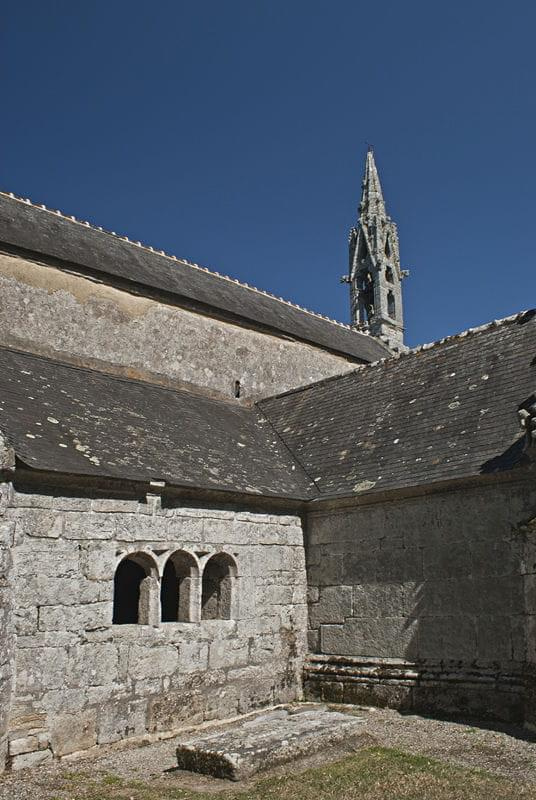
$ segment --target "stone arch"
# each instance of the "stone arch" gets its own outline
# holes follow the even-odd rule
[[[199,567],[196,559],[192,554],[182,550],[177,550],[170,555],[166,562],[162,576],[160,597],[161,603],[161,622],[193,622],[198,621],[198,605]]]
[[[201,616],[202,620],[215,619],[231,619],[237,569],[234,559],[227,553],[221,552],[212,556],[206,563],[203,571],[202,582]]]
[[[158,570],[155,562],[149,554],[144,552],[137,552],[125,555],[117,566],[114,577],[113,624],[157,624],[157,608],[155,608],[155,597],[157,597],[158,579]]]

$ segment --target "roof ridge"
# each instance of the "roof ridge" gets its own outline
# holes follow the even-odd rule
[[[487,331],[491,329],[505,326],[517,322],[522,321],[526,315],[529,319],[536,315],[536,309],[526,309],[502,318],[496,319],[478,326],[472,327],[455,334],[451,334],[438,340],[420,345],[401,352],[395,353],[388,358],[383,358],[368,364],[359,365],[358,368],[365,367],[370,367],[414,355],[427,350],[434,349],[445,344]]]
[[[329,322],[353,333],[370,336],[369,331],[358,331],[352,326],[306,308],[276,295],[266,290],[260,289],[247,283],[203,266],[184,258],[171,255],[164,251],[131,239],[125,235],[118,234],[114,231],[109,231],[100,226],[96,226],[88,221],[79,219],[72,215],[68,215],[57,209],[52,209],[43,204],[34,203],[31,199],[22,197],[10,192],[0,190],[0,194],[36,209],[58,216],[67,221],[86,227],[103,234],[112,236],[133,246],[139,247],[152,253],[174,261],[183,263],[193,268],[238,285],[255,293],[268,297],[312,316]]]
[[[536,316],[536,308],[523,310],[507,317],[496,319],[484,324],[467,329],[456,334],[452,334],[435,341],[417,346],[398,353],[394,353],[381,359],[368,363],[355,365],[349,371],[326,377],[308,384],[257,400],[255,404],[259,405],[265,402],[307,390],[329,382],[339,380],[361,371],[385,365],[391,365],[401,359],[434,349],[451,342],[460,340],[492,329],[506,326],[517,322],[524,321],[524,317],[528,320]]]

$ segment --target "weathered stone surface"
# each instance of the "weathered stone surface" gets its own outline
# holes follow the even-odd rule
[[[162,508],[150,517],[136,500],[92,502],[90,506],[71,497],[55,497],[52,511],[47,496],[25,494],[11,511],[20,528],[11,560],[6,561],[6,568],[13,571],[16,606],[17,654],[17,713],[14,718],[13,741],[32,738],[36,727],[43,733],[36,749],[50,746],[56,756],[146,733],[178,730],[182,726],[212,719],[219,719],[268,704],[295,699],[301,692],[300,662],[305,650],[305,577],[303,547],[287,540],[298,541],[296,516],[244,512],[240,521],[234,511],[188,507]],[[176,549],[192,553],[202,569],[210,556],[221,551],[230,552],[238,570],[232,598],[232,619],[179,622],[160,622],[160,586],[166,562]],[[141,606],[142,615],[153,624],[112,625],[115,568],[124,555],[140,553],[154,565]],[[53,521],[58,537],[34,536],[34,527]],[[192,578],[193,604],[200,612],[202,580]],[[6,545],[12,546],[13,521],[7,520]],[[13,760],[29,755],[14,743]],[[0,611],[0,627],[4,624],[5,605]]]
[[[52,759],[52,755],[51,750],[47,749],[14,756],[10,761],[10,768],[14,771],[41,765]]]
[[[238,780],[246,778],[257,772],[336,745],[343,741],[347,742],[361,733],[362,721],[355,716],[329,711],[322,707],[309,709],[290,711],[282,708],[239,723],[220,732],[207,734],[188,739],[177,746],[177,763],[179,768],[223,778]]]
[[[513,664],[535,659],[536,625],[530,624],[536,613],[533,536],[527,523],[536,507],[536,491],[529,481],[505,485],[475,487],[388,502],[380,502],[340,512],[310,514],[308,520],[309,643],[314,653],[332,656],[334,665],[340,656],[408,660],[416,664],[419,675],[426,675],[427,664],[444,661],[473,666],[474,674],[462,679],[459,668],[453,669],[452,682],[467,681],[465,700],[460,692],[447,691],[447,679],[435,682],[436,689],[400,691],[381,674],[367,685],[359,672],[346,676],[345,668],[332,680],[319,669],[307,675],[307,689],[311,696],[353,702],[383,702],[383,692],[391,705],[399,699],[402,707],[415,707],[454,711],[456,702],[473,713],[488,714],[492,706],[502,718],[518,718],[522,687],[519,680],[509,694],[503,685],[496,703],[491,690],[487,695],[478,679],[491,664],[498,675],[511,675]],[[352,610],[348,614],[347,586],[352,585]]]
[[[127,698],[110,701],[106,696],[110,697],[111,691],[110,687],[104,691],[103,702],[98,706],[97,716],[98,744],[108,744],[132,736],[140,736],[147,731],[147,700]]]
[[[64,630],[78,631],[83,630],[93,630],[109,626],[112,618],[112,602],[96,602],[80,606],[76,605],[70,606],[61,605],[47,606],[42,606],[39,611],[39,629],[43,631]]]
[[[97,740],[96,723],[96,710],[91,709],[75,714],[60,714],[52,720],[51,733],[52,750],[56,756],[61,756],[87,749],[95,744]]]
[[[321,588],[318,602],[310,604],[310,620],[312,628],[316,628],[323,623],[343,623],[346,617],[352,616],[352,599],[353,591],[351,586],[330,586]]]
[[[32,736],[27,736],[10,740],[9,745],[8,752],[10,756],[14,756],[34,751],[39,749],[39,741],[37,736],[30,735]]]
[[[60,358],[67,356],[89,367],[109,365],[144,378],[166,380],[184,386],[198,385],[229,398],[234,397],[234,386],[237,379],[241,381],[241,398],[248,400],[273,394],[351,369],[354,364],[347,358],[308,344],[258,331],[129,293],[20,258],[2,255],[0,259],[0,289],[3,299],[0,315],[2,341],[38,354]],[[166,348],[154,345],[166,341]],[[28,315],[28,303],[33,313]]]

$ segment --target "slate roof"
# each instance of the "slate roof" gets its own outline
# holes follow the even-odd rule
[[[21,461],[35,469],[79,475],[100,476],[139,481],[163,480],[172,485],[305,500],[317,492],[258,410],[135,381],[115,377],[0,347],[0,426]]]
[[[65,263],[124,280],[173,295],[177,301],[181,299],[215,309],[251,323],[263,326],[345,355],[364,363],[372,362],[385,356],[389,351],[380,341],[320,315],[211,271],[110,233],[15,197],[0,192],[0,242],[38,255],[51,257]]]
[[[314,481],[322,496],[340,496],[422,485],[505,470],[517,466],[523,459],[524,437],[518,425],[517,409],[536,392],[536,312],[532,311],[443,341],[374,365],[360,367],[346,375],[326,380],[258,403],[297,460]]]

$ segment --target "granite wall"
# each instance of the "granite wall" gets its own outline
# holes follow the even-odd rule
[[[11,548],[14,531],[14,523],[5,517],[11,493],[11,487],[9,483],[0,483],[0,772],[5,763],[7,754],[9,716],[11,705],[14,682],[14,641],[13,618],[13,576]],[[3,459],[3,449],[0,442],[0,463]]]
[[[135,500],[37,495],[19,491],[13,493],[12,506],[6,510],[7,534],[12,546],[13,630],[16,642],[16,686],[11,701],[9,728],[9,765],[16,769],[126,738],[158,737],[205,720],[225,718],[266,705],[293,700],[300,695],[306,631],[305,570],[301,522],[294,516],[188,507],[161,507],[157,496],[140,503]],[[161,622],[159,594],[162,577],[169,556],[179,550],[186,552],[193,566],[189,622]],[[129,555],[149,567],[141,596],[145,624],[112,624],[115,568]],[[205,567],[215,553],[224,553],[233,567],[229,619],[201,619],[202,586]]]
[[[236,381],[240,382],[240,402],[249,402],[353,369],[355,362],[309,344],[243,327],[148,298],[126,292],[84,277],[9,255],[0,255],[0,339],[4,345],[85,366],[184,388],[201,387],[217,396],[235,397]]]
[[[310,654],[306,670],[308,694],[325,699],[428,711],[457,716],[466,715],[521,720],[525,717],[527,666],[535,654],[535,594],[536,560],[526,523],[536,514],[536,488],[533,481],[465,488],[308,515],[306,545],[309,594]]]

